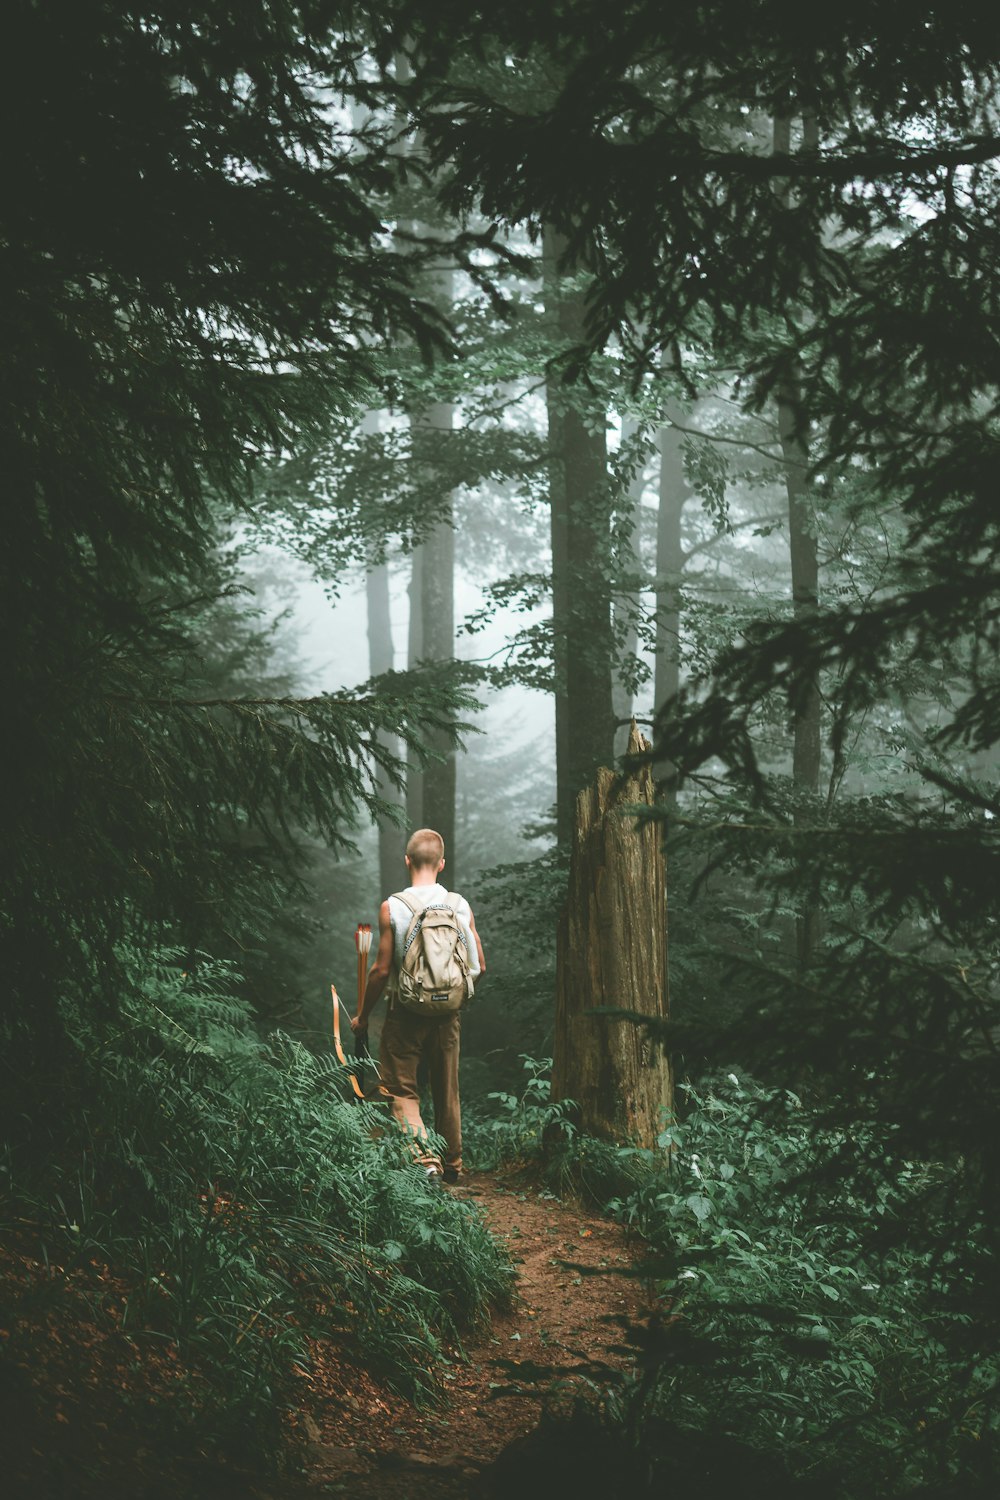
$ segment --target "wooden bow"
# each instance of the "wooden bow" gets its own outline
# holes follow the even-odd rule
[[[335,986],[331,983],[334,1047],[339,1062],[350,1071],[352,1090],[357,1100],[366,1101],[366,1095],[358,1076],[362,1060],[369,1056],[367,1027],[355,1034],[355,1057],[353,1065],[348,1062],[341,1038],[341,1004]],[[357,954],[357,977],[358,1015],[362,1009],[367,979],[368,959],[372,942],[372,928],[370,924],[359,923],[355,932],[355,943]],[[384,1098],[388,1098],[388,1092],[379,1082],[376,1092]]]
[[[338,1061],[347,1069],[350,1065],[344,1051],[343,1045],[341,1040],[340,1019],[341,1006],[335,985],[331,983],[334,1047]],[[357,1078],[356,1072],[352,1069],[350,1073],[351,1085],[356,1098],[363,1101],[365,1097],[364,1092]]]

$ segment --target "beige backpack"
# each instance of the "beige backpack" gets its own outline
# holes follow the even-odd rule
[[[446,899],[421,906],[408,890],[395,893],[412,914],[404,942],[404,954],[398,976],[397,998],[403,1009],[425,1015],[445,1015],[457,1012],[472,995],[474,986],[470,972],[469,956],[456,911],[462,898],[452,892]]]

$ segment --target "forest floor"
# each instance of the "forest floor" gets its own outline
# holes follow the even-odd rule
[[[455,1192],[472,1197],[485,1212],[490,1230],[509,1249],[519,1275],[511,1312],[496,1315],[483,1332],[450,1351],[449,1398],[441,1410],[419,1412],[408,1401],[374,1390],[332,1400],[328,1408],[306,1418],[310,1439],[310,1476],[297,1493],[349,1493],[356,1500],[375,1500],[393,1491],[414,1500],[450,1500],[524,1493],[517,1477],[520,1442],[537,1428],[542,1411],[570,1403],[585,1379],[597,1384],[635,1358],[624,1341],[624,1327],[641,1319],[650,1307],[650,1295],[636,1275],[637,1253],[620,1226],[573,1203],[555,1198],[514,1174],[469,1174]],[[288,1488],[260,1495],[287,1495]]]
[[[623,1336],[626,1326],[640,1322],[651,1308],[651,1291],[636,1274],[640,1253],[620,1226],[568,1200],[558,1200],[520,1172],[469,1174],[452,1192],[478,1203],[493,1234],[508,1247],[518,1273],[513,1306],[462,1343],[448,1347],[444,1401],[420,1410],[344,1360],[334,1344],[316,1346],[311,1370],[303,1370],[299,1425],[306,1467],[300,1477],[269,1478],[207,1458],[158,1450],[156,1407],[171,1370],[124,1365],[112,1339],[96,1339],[90,1318],[69,1334],[54,1310],[23,1328],[35,1351],[5,1401],[3,1470],[13,1483],[12,1495],[66,1500],[96,1494],[119,1500],[187,1500],[209,1494],[221,1500],[314,1500],[323,1495],[349,1494],[355,1500],[394,1496],[412,1500],[528,1500],[535,1492],[522,1476],[539,1468],[531,1450],[543,1412],[570,1406],[574,1396],[598,1387],[634,1359]],[[29,1306],[36,1277],[24,1255],[1,1269],[23,1283]],[[144,1409],[144,1440],[136,1442],[134,1419],[139,1408]]]

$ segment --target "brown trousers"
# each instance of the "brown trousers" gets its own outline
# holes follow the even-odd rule
[[[462,1163],[461,1120],[459,1090],[460,1014],[426,1018],[404,1009],[392,1001],[381,1034],[379,1063],[382,1084],[392,1097],[392,1112],[397,1121],[414,1136],[418,1160],[429,1166],[442,1166],[437,1156],[426,1148],[426,1129],[420,1114],[418,1069],[422,1060],[428,1064],[434,1112],[434,1129],[446,1140],[445,1167],[460,1171]]]

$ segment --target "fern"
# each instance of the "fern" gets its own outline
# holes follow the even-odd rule
[[[205,957],[185,972],[178,951],[131,952],[120,953],[124,982],[114,1020],[95,1025],[84,995],[67,997],[64,1019],[78,1052],[85,1102],[50,1121],[55,1133],[46,1162],[27,1146],[14,1157],[15,1218],[29,1202],[47,1254],[81,1266],[97,1253],[132,1287],[127,1319],[133,1339],[167,1339],[197,1376],[197,1399],[178,1396],[170,1417],[215,1439],[274,1450],[282,1445],[281,1405],[292,1400],[292,1366],[309,1364],[310,1341],[330,1338],[390,1385],[422,1401],[436,1400],[444,1337],[452,1340],[509,1298],[513,1273],[472,1206],[432,1190],[414,1168],[402,1138],[373,1106],[352,1108],[327,1057],[316,1058],[290,1037],[256,1038],[246,1004],[233,996],[238,977],[229,966]]]

